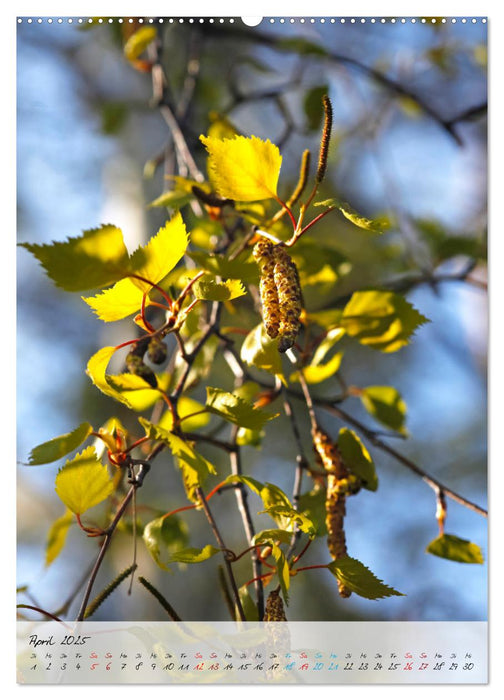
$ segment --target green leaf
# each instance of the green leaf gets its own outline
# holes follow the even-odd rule
[[[280,529],[292,532],[295,522],[301,530],[313,537],[315,530],[314,525],[308,517],[296,510],[294,508],[286,494],[276,485],[269,483],[264,484],[248,476],[236,475],[230,475],[225,481],[228,483],[234,483],[238,482],[246,485],[254,492],[259,495],[264,505],[265,510],[261,512],[269,514],[275,521]]]
[[[344,335],[345,333],[344,329],[340,328],[333,328],[327,332],[325,337],[318,346],[314,354],[311,364],[317,366],[321,364],[330,350],[335,346]]]
[[[365,230],[377,233],[382,233],[390,227],[390,222],[386,217],[382,217],[375,219],[369,219],[358,214],[351,206],[346,203],[342,203],[338,207],[342,214],[356,226]]]
[[[163,569],[169,571],[169,567],[167,565],[165,553],[171,554],[175,551],[186,546],[188,541],[188,531],[187,526],[183,520],[176,515],[172,515],[168,518],[160,517],[146,524],[143,533],[143,540],[149,552],[158,566]]]
[[[144,294],[148,295],[152,289],[152,284],[157,284],[161,281],[172,271],[184,254],[188,243],[186,228],[181,216],[178,212],[150,239],[146,245],[137,249],[130,258],[131,271],[122,275],[131,274],[137,275],[140,279],[132,277],[118,281],[114,286],[95,296],[82,299],[96,312],[100,319],[107,322],[120,320],[140,310]],[[145,307],[151,304],[147,295],[145,302]]]
[[[152,26],[143,26],[133,33],[128,39],[124,47],[124,54],[129,61],[133,61],[139,57],[144,52],[148,46],[156,37],[157,33],[157,29]]]
[[[278,541],[285,544],[290,544],[292,537],[292,532],[284,529],[267,529],[256,533],[252,540],[251,544],[261,544],[270,543],[272,544]]]
[[[71,460],[67,461],[59,471],[56,477],[56,492],[65,505],[74,513],[79,515],[106,499],[112,492],[114,487],[106,466],[102,465],[96,455],[94,447],[90,446]]]
[[[360,397],[363,404],[367,411],[381,423],[386,426],[401,433],[406,434],[404,423],[405,423],[407,407],[400,394],[394,387],[388,386],[369,386],[361,390]]]
[[[131,406],[127,398],[108,383],[108,379],[106,373],[107,366],[112,356],[116,351],[115,347],[110,346],[103,348],[93,355],[90,359],[87,366],[87,373],[94,385],[105,394],[131,408]]]
[[[163,428],[159,424],[155,425],[140,416],[139,421],[146,431],[148,436],[162,441],[169,446],[172,453],[177,459],[178,465],[182,472],[183,480],[187,496],[192,502],[198,502],[198,498],[196,494],[196,489],[202,486],[208,474],[216,474],[215,467],[201,455],[195,451],[191,443],[186,441]]]
[[[241,282],[235,279],[218,282],[211,274],[207,274],[195,282],[192,288],[194,294],[196,298],[204,300],[217,301],[223,301],[235,299],[246,294],[246,291]]]
[[[45,565],[46,567],[50,566],[59,555],[63,549],[66,542],[68,531],[73,521],[73,514],[71,510],[67,509],[64,514],[53,522],[48,533],[45,554]]]
[[[426,551],[436,556],[463,563],[472,564],[484,564],[484,557],[481,548],[477,545],[469,541],[460,538],[454,535],[444,534],[433,540],[427,547]]]
[[[297,267],[301,283],[303,287],[323,284],[335,284],[339,278],[349,273],[351,268],[348,258],[335,248],[322,244],[318,241],[302,237],[292,249],[291,256]]]
[[[138,248],[131,257],[132,264],[136,274],[155,284],[163,280],[175,267],[185,253],[188,243],[188,237],[184,221],[178,211],[164,226],[160,228],[156,235],[151,238],[146,245]],[[152,285],[147,282],[136,279],[131,280],[142,292],[151,291]]]
[[[350,471],[361,479],[364,487],[371,491],[376,491],[378,487],[378,481],[373,460],[365,446],[357,435],[353,430],[346,428],[341,428],[338,438],[338,447],[341,453],[344,463]]]
[[[156,375],[158,383],[157,388],[153,388],[141,376],[125,373],[118,375],[106,375],[106,379],[109,385],[127,398],[129,404],[132,409],[138,412],[144,411],[149,408],[161,398],[161,391],[166,391],[170,380],[170,375],[166,373]]]
[[[271,141],[264,141],[254,136],[249,137],[239,136],[228,139],[217,139],[200,135],[200,139],[207,149],[209,154],[208,163],[208,171],[213,184],[217,192],[221,197],[246,202],[275,198],[277,194],[277,186],[282,160],[279,150]]]
[[[191,432],[207,425],[210,421],[211,416],[206,411],[204,406],[199,402],[187,396],[181,396],[177,403],[177,411],[182,423],[182,427],[185,432]],[[170,410],[166,410],[163,415],[158,425],[167,431],[171,431],[173,427],[173,417]]]
[[[301,495],[298,506],[299,512],[308,518],[313,524],[315,531],[315,537],[320,537],[327,534],[326,521],[326,489],[317,483],[311,491]]]
[[[285,603],[288,604],[289,596],[288,598],[288,593],[290,585],[290,571],[288,563],[283,552],[277,544],[273,543],[272,546],[272,552],[274,559],[275,557],[277,574]]]
[[[246,337],[241,347],[240,356],[245,363],[268,372],[277,376],[286,384],[283,373],[282,360],[278,350],[278,346],[276,340],[269,338],[262,323],[254,328]]]
[[[189,255],[200,267],[224,279],[232,279],[244,281],[256,281],[259,277],[258,268],[255,262],[238,258],[234,260],[229,260],[223,256],[201,252],[193,252]],[[193,241],[193,234],[190,239]],[[247,252],[247,258],[250,256]]]
[[[52,439],[33,448],[30,453],[28,466],[47,464],[56,461],[65,456],[81,445],[93,431],[93,427],[88,423],[84,422],[72,431]]]
[[[239,596],[245,616],[246,622],[252,622],[259,621],[258,611],[257,606],[252,597],[250,593],[247,585],[244,585],[239,588]]]
[[[276,417],[279,414],[273,414],[257,409],[250,403],[245,401],[236,395],[217,388],[206,387],[207,395],[206,408],[212,413],[241,427],[248,428],[252,430],[260,430],[266,422]]]
[[[193,199],[194,199],[194,195],[183,190],[173,189],[163,193],[147,205],[151,208],[158,207],[164,207],[176,209],[181,209]]]
[[[323,97],[328,94],[328,85],[314,86],[305,94],[303,106],[307,121],[307,128],[312,131],[317,130],[320,128],[324,114],[324,110],[322,100]]]
[[[303,369],[303,374],[305,379],[308,384],[318,384],[332,377],[336,374],[340,367],[343,356],[343,353],[336,353],[326,364],[310,365]],[[299,381],[299,372],[297,371],[290,376],[290,381]]]
[[[236,440],[237,444],[241,446],[251,446],[257,448],[261,446],[265,433],[263,430],[252,430],[245,428],[239,428],[237,433]]]
[[[376,290],[354,292],[344,309],[340,324],[350,336],[355,338],[362,344],[387,353],[396,351],[409,343],[411,337],[418,327],[430,321],[420,313],[402,296],[393,292]]]
[[[26,243],[19,244],[36,257],[54,283],[65,290],[71,292],[83,291],[107,286],[126,276],[130,268],[128,253],[123,240],[122,231],[114,226],[110,225],[103,225],[99,228],[85,231],[81,237],[68,238],[66,242],[55,242],[41,245]]]
[[[326,208],[331,207],[339,209],[344,216],[356,226],[362,229],[376,233],[382,233],[390,227],[390,220],[386,217],[381,217],[374,219],[369,219],[361,215],[357,212],[347,203],[343,203],[334,198],[316,202],[312,206]]]
[[[340,323],[343,312],[341,309],[329,309],[321,311],[307,313],[307,319],[310,323],[314,323],[327,330],[331,329],[340,330],[344,333],[344,329],[340,328],[336,328]]]
[[[176,552],[171,555],[170,562],[178,562],[188,564],[199,563],[206,560],[219,553],[221,550],[211,545],[207,545],[201,549],[195,548],[187,548]]]
[[[330,563],[327,568],[330,570],[340,583],[358,595],[368,599],[374,600],[392,596],[403,596],[403,594],[385,584],[379,579],[363,564],[359,561],[350,557],[344,557]]]
[[[268,514],[283,528],[285,529],[292,528],[295,523],[301,531],[307,533],[312,539],[315,535],[316,529],[312,521],[305,515],[297,511],[293,506],[282,503],[272,505],[266,508],[263,512]],[[268,484],[267,486],[272,486]]]

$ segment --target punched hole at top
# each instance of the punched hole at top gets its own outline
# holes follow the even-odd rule
[[[250,27],[254,27],[259,25],[262,21],[263,17],[242,17],[241,19],[244,24]]]

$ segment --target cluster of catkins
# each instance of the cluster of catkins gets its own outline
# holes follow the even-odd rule
[[[301,328],[302,296],[297,268],[282,244],[274,244],[262,238],[254,245],[253,254],[260,267],[260,292],[264,327],[270,338],[278,338],[278,350],[283,353],[292,347]]]
[[[347,555],[346,540],[344,526],[344,519],[346,512],[346,497],[357,493],[361,487],[361,480],[355,475],[350,473],[344,463],[340,452],[337,446],[324,431],[317,427],[312,433],[314,448],[327,474],[327,486],[325,507],[326,511],[326,524],[328,535],[328,549],[334,561]],[[351,591],[338,580],[338,587],[340,596],[345,598],[351,596]]]
[[[167,355],[167,348],[163,341],[157,336],[143,338],[134,344],[131,349],[126,358],[126,366],[129,373],[142,377],[153,388],[157,388],[157,379],[155,374],[149,366],[145,363],[144,358],[146,353],[151,362],[159,365],[165,362]]]

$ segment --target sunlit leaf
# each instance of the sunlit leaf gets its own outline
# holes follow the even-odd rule
[[[145,246],[140,247],[133,253],[131,260],[136,274],[156,284],[166,277],[184,255],[188,242],[188,238],[185,225],[180,213],[176,213],[164,226],[160,228],[157,234],[151,238]],[[132,282],[144,292],[151,290],[151,284],[133,277]]]
[[[254,136],[248,137],[236,136],[232,139],[218,139],[203,136],[199,137],[209,152],[208,165],[208,170],[210,177],[217,192],[221,197],[237,200],[244,202],[262,200],[276,197],[278,180],[282,161],[280,153],[277,147],[269,141],[264,141]]]
[[[246,294],[246,290],[240,280],[234,279],[229,279],[223,282],[218,281],[209,273],[208,273],[194,283],[192,290],[196,298],[213,301],[223,301],[235,299]]]
[[[125,278],[116,283],[115,285],[92,297],[81,297],[94,311],[99,318],[106,322],[111,322],[123,319],[132,314],[138,312],[142,304],[143,292],[129,278]],[[150,300],[147,295],[144,306],[147,307],[150,305]]]
[[[101,349],[90,358],[87,367],[87,373],[96,387],[105,394],[126,405],[131,407],[127,398],[108,383],[106,372],[107,367],[112,355],[116,352],[116,348],[110,346]]]
[[[393,292],[376,290],[355,292],[345,307],[339,325],[344,328],[349,335],[355,338],[361,343],[383,352],[393,352],[408,344],[411,337],[417,328],[430,321],[419,312],[402,296]]]
[[[297,511],[293,506],[282,503],[271,505],[264,510],[264,512],[271,516],[283,529],[293,529],[293,525],[296,524],[298,529],[314,538],[316,530],[314,525],[307,516]],[[268,484],[267,486],[272,486]]]
[[[126,397],[132,409],[138,412],[144,411],[149,408],[161,398],[161,390],[166,391],[171,377],[166,373],[156,375],[158,383],[157,388],[153,388],[142,377],[128,373],[117,375],[107,375],[106,377],[109,384],[115,389]]]
[[[199,563],[206,560],[219,553],[221,550],[211,545],[207,545],[201,549],[195,548],[187,548],[173,553],[170,558],[170,562],[178,562],[188,564]]]
[[[290,572],[288,563],[283,552],[277,544],[273,543],[272,546],[272,553],[276,563],[276,568],[279,581],[285,603],[288,604],[289,597],[288,595],[290,584]]]
[[[205,410],[205,406],[199,402],[187,396],[181,396],[177,403],[177,410],[181,423],[182,429],[186,432],[191,432],[207,425],[210,421],[211,415]],[[171,431],[173,427],[173,417],[170,410],[166,410],[163,415],[158,425],[167,431]]]
[[[124,54],[129,61],[132,61],[138,58],[146,49],[151,42],[156,38],[157,30],[154,26],[142,26],[129,37],[124,47]]]
[[[53,522],[48,533],[45,554],[45,565],[46,567],[50,566],[59,555],[63,549],[66,542],[68,531],[73,521],[74,516],[71,510],[67,509],[64,514]]]
[[[484,564],[484,557],[481,548],[477,545],[471,542],[450,534],[443,534],[432,541],[428,546],[426,551],[436,556],[458,562],[472,564]]]
[[[187,496],[192,502],[198,502],[198,497],[196,493],[196,489],[202,486],[208,474],[215,474],[216,470],[214,466],[194,449],[191,443],[168,431],[160,426],[152,423],[140,417],[139,421],[146,431],[146,435],[160,440],[166,444],[177,459],[178,465],[182,472],[183,480]]]
[[[326,521],[326,489],[317,483],[311,491],[301,495],[299,499],[298,506],[299,512],[306,516],[313,524],[315,531],[315,536],[319,537],[327,534]]]
[[[26,243],[19,244],[35,256],[44,268],[47,274],[57,286],[71,292],[83,291],[107,286],[124,277],[128,272],[130,267],[128,252],[125,246],[121,230],[111,225],[104,225],[98,228],[85,231],[81,237],[68,238],[66,242],[56,242],[41,245]]]
[[[406,433],[404,425],[406,416],[407,407],[400,394],[394,387],[388,386],[369,386],[362,389],[359,395],[366,410],[385,426],[402,433]]]
[[[33,448],[30,453],[28,465],[38,465],[51,463],[65,456],[81,445],[89,436],[93,430],[92,426],[89,423],[85,422],[72,431],[52,439]]]
[[[305,379],[308,384],[315,384],[323,382],[336,374],[340,367],[343,356],[343,353],[336,353],[326,364],[310,365],[303,369],[303,374]],[[294,372],[290,377],[290,381],[299,381],[299,372]]]
[[[113,482],[109,475],[107,467],[100,463],[93,446],[87,448],[73,459],[66,462],[64,466],[59,470],[56,479],[56,492],[65,505],[74,513],[79,515],[106,499],[113,491]]]
[[[357,212],[347,203],[343,203],[336,199],[329,199],[319,202],[317,202],[312,206],[334,207],[339,209],[344,216],[356,226],[362,229],[377,233],[382,233],[390,227],[390,220],[385,216],[374,219],[370,219],[363,216]]]
[[[252,430],[245,428],[239,428],[237,433],[236,440],[237,444],[242,446],[246,446],[246,445],[258,448],[262,444],[265,434],[264,430]]]
[[[341,453],[344,463],[351,472],[359,477],[362,481],[362,485],[367,489],[371,491],[376,491],[378,487],[378,480],[375,469],[374,463],[367,449],[355,432],[347,428],[341,428],[338,438],[338,447]]]
[[[143,533],[143,540],[149,552],[158,566],[165,570],[169,570],[167,564],[168,556],[177,550],[186,546],[188,541],[188,528],[184,521],[177,515],[173,515],[168,518],[160,517],[146,524]]]
[[[274,414],[255,408],[252,404],[245,401],[237,395],[212,387],[206,387],[207,397],[206,406],[209,411],[241,427],[248,428],[252,430],[260,430],[266,422],[276,417],[279,414]]]
[[[283,375],[282,360],[278,350],[278,346],[276,340],[269,339],[262,323],[254,328],[247,336],[242,345],[240,353],[241,359],[247,364],[271,373],[277,376],[285,383],[285,379]]]
[[[208,254],[202,252],[190,253],[190,257],[202,268],[224,279],[232,279],[246,281],[257,280],[259,276],[257,264],[253,261],[249,261],[238,258],[234,260],[229,260],[222,255]],[[191,235],[191,239],[193,242],[194,230]]]
[[[363,564],[359,561],[350,557],[343,557],[330,563],[328,567],[340,583],[358,595],[368,599],[375,600],[392,596],[403,596],[403,594],[385,584],[379,579]]]
[[[269,529],[267,530],[263,530],[255,534],[252,540],[252,544],[259,544],[280,542],[286,544],[290,544],[292,537],[292,531],[288,531],[283,529]]]
[[[309,322],[314,323],[325,329],[333,329],[339,325],[343,313],[342,309],[329,309],[320,311],[307,313],[306,317]],[[344,332],[344,329],[340,328],[340,330]]]

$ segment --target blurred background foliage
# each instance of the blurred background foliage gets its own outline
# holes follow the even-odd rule
[[[341,371],[348,385],[394,385],[407,403],[408,440],[392,443],[431,475],[486,508],[486,361],[487,357],[486,240],[486,25],[421,22],[391,24],[263,21],[258,28],[247,28],[239,21],[185,21],[159,24],[163,63],[176,116],[198,166],[205,173],[205,154],[199,135],[225,133],[231,123],[240,133],[271,139],[283,152],[279,195],[287,197],[296,181],[302,150],[317,152],[322,120],[321,95],[328,93],[335,112],[328,171],[319,200],[337,196],[369,218],[386,215],[393,225],[382,237],[355,227],[335,211],[313,229],[313,236],[336,275],[304,289],[308,310],[331,307],[357,288],[383,285],[402,292],[432,322],[419,330],[412,344],[396,353],[382,354],[354,343],[347,345]],[[129,250],[146,241],[165,221],[169,213],[165,206],[147,206],[172,187],[170,176],[180,173],[169,127],[154,102],[152,80],[135,58],[128,62],[123,47],[132,28],[127,21],[80,26],[63,23],[18,26],[18,240],[41,243],[64,239],[106,222],[121,227]],[[121,407],[97,391],[83,371],[95,349],[131,338],[130,321],[104,325],[79,298],[56,289],[25,250],[18,253],[18,583],[28,587],[22,599],[55,611],[66,601],[95,558],[98,544],[72,526],[64,553],[49,567],[43,566],[48,528],[65,510],[53,490],[57,466],[24,467],[30,448],[89,419],[96,427],[114,414],[133,427],[134,423]],[[434,494],[420,479],[370,445],[381,483],[376,493],[365,491],[347,505],[348,550],[388,584],[408,595],[380,601],[340,600],[330,572],[312,571],[293,578],[289,620],[479,620],[487,618],[487,566],[457,564],[425,553],[425,547],[437,534]],[[139,571],[154,583],[185,619],[228,619],[214,559],[168,573],[159,570],[140,544]],[[288,421],[282,418],[269,425],[261,449],[244,447],[244,473],[292,492],[296,457]],[[161,454],[139,495],[139,519],[144,522],[186,502],[169,455]],[[138,583],[129,597],[124,585],[100,608],[95,619],[165,619],[156,601]],[[486,521],[479,515],[449,500],[446,531],[477,543],[486,554]],[[244,544],[233,495],[227,491],[212,501],[228,545],[240,551]],[[96,592],[131,562],[132,544],[126,524],[113,543],[96,585]],[[193,547],[211,542],[206,522],[195,510],[185,517]],[[213,385],[229,388],[225,364],[217,354],[211,368]],[[347,410],[368,425],[371,421],[357,398],[347,401]],[[309,564],[328,560],[322,539],[311,547]],[[259,320],[251,307],[232,323],[252,328]],[[309,425],[301,403],[294,402],[309,453]],[[326,413],[320,417],[324,428],[336,436],[342,423]],[[225,474],[222,453],[203,447],[204,454]],[[319,396],[334,396],[339,386],[333,379],[316,389]],[[245,556],[236,567],[241,583],[252,577]],[[195,217],[187,205],[182,210],[190,231]],[[259,515],[256,528],[271,526]],[[254,513],[262,504],[252,499]]]

